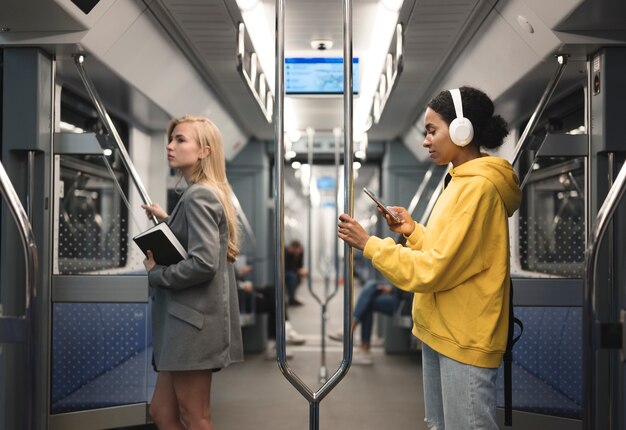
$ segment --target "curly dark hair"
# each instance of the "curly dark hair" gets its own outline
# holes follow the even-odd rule
[[[494,115],[494,105],[491,99],[482,91],[472,87],[464,86],[459,88],[461,93],[463,109],[463,115],[471,121],[474,129],[474,136],[472,143],[485,148],[494,149],[502,145],[509,131],[507,122],[499,115]],[[427,106],[440,115],[448,125],[456,118],[456,114],[451,94],[448,90],[444,90],[431,100]]]

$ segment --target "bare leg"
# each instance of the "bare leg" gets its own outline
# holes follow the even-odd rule
[[[160,430],[185,430],[180,420],[178,403],[174,389],[170,372],[162,371],[157,374],[157,380],[155,390],[150,404],[150,408],[149,412],[154,422]]]
[[[210,395],[212,376],[212,370],[198,370],[194,371],[183,371],[171,372],[174,389],[178,403],[180,418],[186,430],[213,430],[210,407]]]

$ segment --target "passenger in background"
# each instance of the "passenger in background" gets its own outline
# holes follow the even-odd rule
[[[210,394],[212,373],[243,359],[237,288],[233,264],[239,252],[239,232],[236,213],[230,198],[232,191],[225,174],[225,163],[221,135],[215,125],[206,118],[185,116],[171,121],[168,127],[167,159],[170,168],[178,169],[188,186],[170,216],[157,204],[141,205],[147,214],[167,223],[188,252],[188,258],[170,266],[157,265],[150,250],[144,263],[152,290],[153,364],[158,372],[156,386],[150,405],[150,414],[159,429],[185,429],[212,430]]]
[[[269,360],[276,359],[275,339],[276,337],[276,319],[275,290],[274,286],[266,286],[262,287],[256,286],[247,278],[253,269],[251,265],[245,264],[240,264],[236,266],[236,272],[240,296],[240,302],[245,306],[248,301],[246,298],[254,295],[255,305],[255,312],[258,314],[268,313],[268,320],[267,335],[271,342],[268,346],[264,357]],[[285,308],[285,327],[286,345],[303,345],[307,340],[294,329],[289,320],[289,315]],[[294,356],[288,352],[288,358]],[[245,309],[246,312],[250,312],[250,309]]]
[[[387,280],[369,280],[365,284],[357,300],[354,310],[354,318],[352,324],[353,332],[360,323],[361,329],[360,347],[354,352],[353,356],[352,363],[356,365],[373,365],[373,360],[370,352],[372,333],[374,312],[379,312],[392,317],[396,312],[402,302],[403,296],[408,293],[393,287]],[[329,335],[329,338],[336,341],[343,341],[343,329]]]
[[[426,226],[416,223],[404,207],[391,207],[402,220],[396,224],[386,215],[388,225],[393,232],[402,233],[407,239],[406,246],[396,244],[393,239],[369,236],[359,223],[346,214],[340,216],[338,236],[352,246],[363,251],[365,257],[395,286],[415,293],[413,305],[414,335],[422,341],[424,392],[426,420],[430,428],[453,430],[496,430],[496,380],[507,342],[508,328],[510,283],[508,219],[520,206],[521,194],[517,177],[511,165],[505,160],[480,152],[481,147],[491,149],[501,146],[508,132],[506,122],[498,115],[494,115],[494,103],[482,91],[469,87],[463,87],[459,90],[443,91],[430,101],[425,113],[425,139],[423,143],[433,161],[439,165],[452,164],[447,185],[438,199]]]
[[[288,304],[291,306],[300,306],[304,303],[296,299],[296,291],[302,278],[308,276],[307,270],[303,268],[303,256],[304,252],[302,244],[297,240],[293,240],[285,249],[285,284],[288,296]]]

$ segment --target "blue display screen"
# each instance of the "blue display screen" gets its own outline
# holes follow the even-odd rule
[[[286,94],[302,95],[311,94],[343,94],[343,58],[285,58],[285,90]],[[359,58],[353,58],[353,93],[358,95],[359,71]]]

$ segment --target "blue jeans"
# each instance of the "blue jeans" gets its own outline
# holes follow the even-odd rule
[[[377,285],[385,282],[373,280],[367,281],[359,297],[355,306],[354,315],[355,320],[361,324],[361,342],[369,345],[370,342],[373,324],[373,314],[375,311],[383,313],[390,316],[395,312],[399,304],[399,300],[397,296],[393,294],[384,294],[377,289]]]
[[[297,287],[298,287],[298,276],[297,272],[293,271],[285,271],[285,286],[287,291],[288,299],[290,300],[294,300]]]
[[[498,369],[483,368],[461,363],[444,356],[435,351],[427,345],[423,343],[422,352],[423,380],[424,384],[425,420],[431,430],[499,430],[496,421],[496,381]]]

